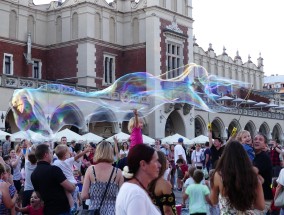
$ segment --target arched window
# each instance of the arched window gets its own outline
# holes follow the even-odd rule
[[[113,17],[112,16],[109,20],[109,42],[110,42],[114,43],[115,41],[116,36],[115,33],[115,21]]]
[[[72,39],[78,39],[78,13],[75,12],[72,17]]]
[[[34,41],[34,34],[35,24],[34,17],[31,15],[28,16],[27,29],[27,34],[29,34],[30,32],[31,36],[31,40]]]
[[[62,42],[62,20],[61,16],[58,16],[56,20],[56,42],[58,43]]]
[[[101,17],[99,13],[96,13],[95,16],[95,38],[97,39],[101,39]]]
[[[16,35],[17,21],[17,15],[15,11],[13,9],[10,13],[9,18],[9,37],[12,39],[16,39]]]
[[[134,18],[133,21],[133,29],[132,27],[133,31],[133,43],[135,44],[139,43],[139,23],[138,18]]]

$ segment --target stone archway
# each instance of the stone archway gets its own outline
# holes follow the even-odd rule
[[[184,122],[181,116],[178,111],[174,110],[168,117],[166,122],[165,129],[165,136],[173,135],[173,134],[177,133],[181,135],[185,136],[185,127]]]
[[[266,135],[266,136],[269,140],[271,138],[270,133],[270,129],[267,123],[265,122],[263,123],[262,123],[259,129],[259,132],[265,135]]]
[[[282,138],[282,134],[283,134],[281,126],[277,123],[273,128],[272,131],[271,136],[273,137],[271,138],[277,141],[279,143],[283,141]]]
[[[237,132],[240,131],[242,130],[240,129],[242,129],[240,124],[238,120],[234,119],[230,122],[230,123],[228,127],[227,136],[229,138],[231,134],[234,127],[237,128]]]
[[[215,138],[222,138],[224,137],[225,127],[223,121],[219,118],[218,117],[214,119],[211,124],[212,124],[212,137]]]
[[[199,136],[200,135],[207,135],[205,134],[206,132],[206,124],[202,117],[198,115],[198,116],[195,117],[195,137]]]
[[[255,124],[251,121],[247,122],[247,123],[244,128],[244,130],[250,131],[248,132],[250,133],[252,138],[256,135],[256,128]]]
[[[9,109],[7,112],[5,119],[5,131],[12,134],[13,133],[17,132],[18,130],[19,132],[19,129],[16,124],[12,109]]]

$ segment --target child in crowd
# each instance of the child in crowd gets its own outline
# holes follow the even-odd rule
[[[77,184],[76,184],[79,188],[79,192],[82,192],[83,181],[83,177],[80,171],[76,169],[73,171],[73,173],[75,178],[77,182]]]
[[[184,195],[183,198],[186,199],[189,197],[189,206],[190,214],[193,215],[206,215],[207,213],[207,207],[206,202],[210,205],[211,205],[211,201],[209,197],[210,192],[208,187],[206,185],[200,184],[204,177],[202,170],[196,169],[193,175],[193,179],[195,183],[190,185],[187,187]]]
[[[186,179],[184,183],[183,188],[182,194],[183,194],[184,196],[185,192],[186,189],[189,185],[194,184],[193,176],[194,172],[197,169],[193,166],[191,166],[188,170],[187,175],[188,173],[188,178]],[[183,198],[182,207],[185,207],[186,205],[185,200],[187,200]]]
[[[134,113],[134,117],[131,118],[128,124],[128,130],[130,134],[130,145],[129,150],[136,145],[141,144],[143,144],[142,132],[143,124],[142,118],[140,118],[138,117],[138,113],[136,109],[132,112]]]
[[[39,193],[34,191],[30,199],[30,205],[27,206],[22,208],[16,207],[16,211],[25,214],[39,215],[43,215],[43,202],[39,194]]]
[[[178,167],[177,168],[177,173],[178,177],[177,182],[177,188],[178,186],[177,190],[179,191],[182,191],[182,188],[184,176],[187,176],[188,167],[185,163],[184,165],[184,160],[180,158],[179,158],[176,163]]]
[[[90,151],[89,147],[75,156],[76,157],[70,157],[71,155],[69,148],[65,145],[61,144],[55,148],[55,152],[58,158],[59,159],[54,161],[54,165],[59,167],[62,170],[68,181],[76,185],[77,183],[73,173],[73,166],[76,161],[85,154]],[[76,205],[77,200],[77,196],[79,189],[77,186],[75,190],[72,194],[68,192],[66,192],[66,193],[71,209],[71,213],[75,213],[77,210],[77,203]]]
[[[251,161],[253,161],[255,156],[254,150],[252,146],[252,139],[250,133],[246,130],[244,130],[240,132],[237,135],[236,140],[240,142],[242,144],[244,148],[247,153],[247,154]]]
[[[274,203],[274,197],[273,199],[273,200],[271,204],[270,211],[270,215],[279,215],[280,213],[280,208],[275,206]],[[276,190],[277,184],[278,186],[277,182],[277,178],[274,178],[272,184],[272,189],[273,197],[275,196]]]

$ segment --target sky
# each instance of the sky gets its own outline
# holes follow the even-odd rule
[[[284,7],[284,0],[274,0],[270,1],[266,0],[192,0],[193,12],[193,33],[197,40],[198,45],[206,51],[211,43],[214,50],[217,55],[222,54],[224,45],[228,54],[233,60],[238,50],[243,62],[247,62],[249,54],[251,57],[251,61],[257,65],[257,60],[260,52],[264,62],[264,70],[266,77],[273,74],[284,75],[284,69],[281,68],[283,59],[282,51],[284,51],[284,31],[279,30],[283,27],[284,17],[283,9]],[[49,3],[51,0],[34,0],[34,4],[40,4]]]

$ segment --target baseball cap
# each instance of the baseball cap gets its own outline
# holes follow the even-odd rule
[[[179,142],[183,142],[183,138],[179,138],[178,141]]]

